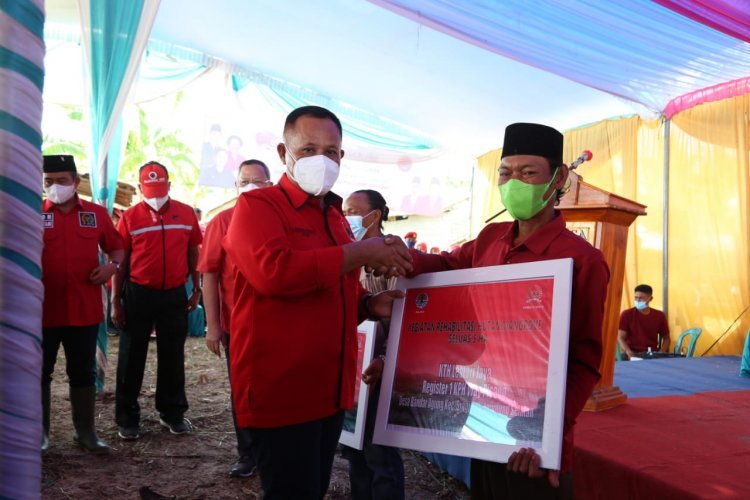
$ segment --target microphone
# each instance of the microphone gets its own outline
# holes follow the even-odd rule
[[[593,154],[588,150],[584,150],[580,156],[573,162],[568,166],[569,170],[573,170],[577,168],[580,164],[586,161],[589,161],[593,158]]]
[[[577,168],[580,164],[586,161],[590,161],[593,157],[593,153],[588,150],[584,150],[578,158],[569,165],[568,169],[573,170]],[[485,225],[491,221],[506,211],[508,209],[504,209],[497,213],[486,220],[485,221]]]

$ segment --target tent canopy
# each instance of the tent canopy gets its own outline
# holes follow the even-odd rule
[[[319,92],[410,125],[431,135],[444,147],[459,147],[478,155],[500,143],[505,125],[517,121],[540,121],[564,129],[616,115],[647,111],[661,112],[673,98],[698,89],[750,75],[750,44],[693,20],[649,0],[635,0],[627,3],[586,0],[543,2],[477,0],[462,2],[412,0],[364,2],[329,0],[319,2],[222,0],[208,3],[162,0],[151,38],[191,48]]]
[[[672,99],[693,91],[750,75],[750,2],[713,2],[711,9],[691,0],[610,2],[580,0],[542,2],[477,0],[461,2],[410,0],[387,1],[305,0],[219,0],[212,2],[162,0],[150,37],[174,47],[184,47],[221,59],[230,67],[241,68],[299,86],[325,97],[333,98],[410,126],[434,138],[439,146],[479,154],[499,145],[505,125],[517,121],[539,121],[564,129],[623,114],[661,113]],[[78,23],[76,0],[49,0],[47,6],[49,23]]]

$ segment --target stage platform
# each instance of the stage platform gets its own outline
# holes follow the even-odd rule
[[[616,363],[614,381],[628,396],[628,402],[621,407],[598,413],[581,413],[576,428],[576,446],[574,470],[574,490],[576,499],[673,499],[724,498],[750,499],[750,378],[739,377],[740,356],[717,356],[716,357],[659,359]],[[469,480],[469,459],[436,454],[425,454],[449,473],[468,484]]]
[[[613,410],[597,413],[584,413],[579,417],[576,429],[576,445],[574,479],[576,498],[637,499],[750,498],[750,379],[739,377],[740,356],[717,356],[702,358],[675,358],[616,363],[614,382],[630,397],[626,404]]]

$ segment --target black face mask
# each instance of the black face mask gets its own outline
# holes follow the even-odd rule
[[[406,242],[406,244],[409,249],[413,249],[415,247],[416,241],[412,239],[407,239]]]

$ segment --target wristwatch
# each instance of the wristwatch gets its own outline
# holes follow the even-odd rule
[[[107,263],[112,264],[114,264],[116,268],[117,272],[118,270],[119,272],[121,263],[118,261],[114,260],[111,260]]]

